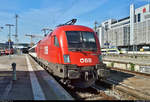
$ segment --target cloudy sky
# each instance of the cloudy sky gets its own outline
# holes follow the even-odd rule
[[[18,14],[19,16],[18,28],[19,40],[20,43],[26,42],[24,43],[30,42],[30,38],[29,37],[25,37],[25,34],[34,34],[43,36],[44,35],[41,31],[42,28],[48,27],[52,29],[53,29],[58,25],[64,23],[73,18],[77,18],[78,20],[76,24],[81,25],[87,26],[93,28],[95,20],[99,23],[100,23],[104,20],[111,19],[109,18],[121,19],[121,18],[129,16],[129,8],[131,3],[135,3],[135,8],[137,8],[148,3],[148,0],[0,0],[0,27],[2,26],[5,28],[2,30],[0,30],[0,42],[6,42],[8,38],[8,27],[5,26],[5,24],[15,24],[15,14]],[[13,27],[11,33],[11,35],[15,34],[15,27]],[[33,40],[36,42],[41,39],[37,38]],[[12,36],[12,40],[14,40],[14,37]]]

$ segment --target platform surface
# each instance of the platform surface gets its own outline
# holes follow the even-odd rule
[[[52,76],[51,76],[40,66],[28,55],[14,55],[9,58],[9,56],[0,56],[0,100],[73,100],[73,98],[56,82]],[[16,69],[17,80],[15,81],[13,81],[12,74],[12,68],[11,64],[14,62],[17,64]]]
[[[124,58],[120,57],[122,58],[116,57],[112,57],[106,56],[102,59],[105,61],[115,61],[119,62],[132,63],[142,65],[146,65],[150,66],[150,59],[140,59],[128,58]]]

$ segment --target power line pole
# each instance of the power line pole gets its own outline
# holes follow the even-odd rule
[[[18,42],[18,17],[20,17],[16,14],[15,16],[16,20],[16,31],[15,38],[17,44]]]
[[[11,27],[15,25],[12,24],[7,24],[5,25],[9,27],[9,30],[8,38],[9,48],[9,59],[10,57],[10,51],[11,47],[10,49],[11,45],[10,47],[11,43]]]
[[[36,37],[43,38],[45,36],[36,35],[30,34],[26,34],[24,35],[30,37],[30,47],[34,46],[33,39],[34,38],[38,38]]]
[[[16,20],[16,34],[15,35],[16,45],[17,48],[18,43],[18,17],[20,17],[16,14],[15,16]],[[15,49],[17,49],[17,54],[18,52],[18,48]]]
[[[116,36],[116,48],[118,48],[118,40],[117,37],[118,39],[117,33],[118,32],[115,32]]]
[[[16,21],[16,26],[15,24],[16,29],[15,30],[15,35],[13,35],[15,38],[15,46],[16,44],[15,48],[17,49],[15,49],[17,52],[18,53],[17,45],[18,43],[18,17],[19,17],[16,13],[15,17]]]
[[[97,24],[98,24],[96,20],[94,23],[94,29],[96,33],[97,28]]]
[[[0,27],[0,33],[1,31],[1,30],[5,27]],[[2,48],[3,48],[3,47],[2,46]]]
[[[30,34],[26,34],[25,36],[29,36],[30,38],[30,46],[31,48],[34,44],[32,41],[32,40],[34,37],[34,36]]]
[[[105,25],[106,38],[106,43],[105,43],[107,47],[108,48],[109,48],[109,44],[108,37],[108,26]]]

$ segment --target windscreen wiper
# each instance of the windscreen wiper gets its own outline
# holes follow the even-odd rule
[[[82,51],[81,48],[68,48],[72,51]]]
[[[98,49],[94,48],[90,48],[87,50],[92,51],[96,51]]]
[[[75,42],[71,41],[73,42],[69,42],[69,44],[81,44],[81,42],[73,41]]]

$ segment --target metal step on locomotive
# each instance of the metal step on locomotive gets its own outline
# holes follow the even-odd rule
[[[75,87],[85,88],[90,86],[95,83],[96,80],[102,80],[106,79],[109,75],[109,68],[108,70],[105,64],[103,64],[102,57],[99,40],[96,34],[91,28],[84,26],[78,25],[74,25],[76,21],[76,19],[72,19],[72,20],[58,26],[49,34],[43,39],[39,41],[36,45],[29,49],[29,54],[35,58],[38,62],[44,64],[44,67],[51,73],[55,76],[59,77],[61,81],[65,84],[74,86]]]

